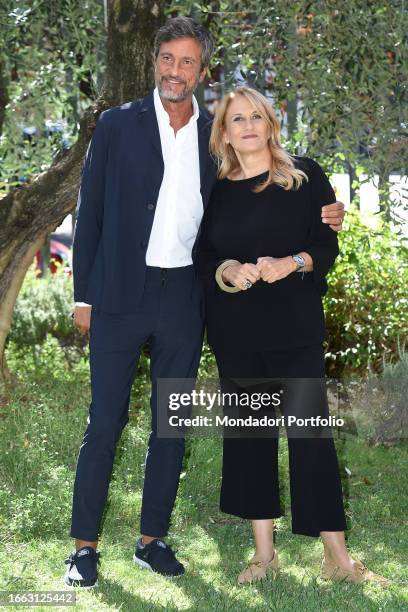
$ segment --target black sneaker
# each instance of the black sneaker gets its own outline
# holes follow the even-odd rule
[[[141,567],[147,569],[165,576],[171,576],[175,577],[183,575],[185,571],[184,566],[177,560],[173,551],[166,543],[159,539],[155,539],[149,544],[143,545],[141,538],[137,541],[135,553],[132,560]]]
[[[97,586],[97,576],[98,578],[97,566],[100,561],[100,552],[89,546],[85,546],[74,552],[64,562],[69,566],[64,577],[64,581],[68,586],[90,588]]]

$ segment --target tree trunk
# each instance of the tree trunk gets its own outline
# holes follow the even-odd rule
[[[381,167],[379,171],[378,180],[379,209],[384,216],[384,220],[388,223],[392,222],[391,221],[391,212],[390,189],[389,172],[387,168]]]
[[[31,184],[25,185],[11,192],[1,201],[0,210],[0,382],[8,379],[9,375],[4,356],[5,344],[10,327],[14,305],[26,272],[32,261],[35,253],[42,245],[47,237],[75,207],[83,160],[98,114],[107,108],[145,95],[153,86],[152,42],[155,32],[164,20],[164,1],[108,0],[107,64],[105,78],[101,93],[94,106],[88,109],[81,122],[78,140],[70,150],[56,157],[48,171],[36,177]]]
[[[354,186],[353,187],[354,182],[358,179],[354,165],[347,159],[345,162],[345,171],[349,174],[350,184],[349,194],[350,202],[351,203],[353,202],[357,192]],[[361,209],[361,205],[360,198],[357,199],[355,203],[359,211]]]
[[[6,72],[5,63],[0,55],[0,135],[2,134],[2,130],[5,117],[5,109],[9,101],[8,92],[8,81],[6,77],[5,70]]]

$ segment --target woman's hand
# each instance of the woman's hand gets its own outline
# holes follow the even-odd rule
[[[238,264],[229,266],[223,271],[222,278],[224,282],[228,282],[234,286],[243,290],[247,290],[246,284],[248,280],[252,284],[256,283],[261,277],[261,273],[257,265],[249,263],[242,264]]]
[[[258,258],[256,266],[260,273],[262,280],[269,283],[273,283],[286,277],[297,269],[297,265],[291,256],[282,258],[264,257]]]

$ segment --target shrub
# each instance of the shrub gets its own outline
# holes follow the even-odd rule
[[[369,370],[380,371],[384,359],[390,362],[398,356],[398,345],[404,343],[408,326],[408,301],[406,291],[408,284],[408,252],[406,239],[384,223],[379,230],[370,230],[361,220],[357,211],[352,210],[347,214],[344,230],[339,236],[341,254],[329,279],[329,290],[325,298],[326,321],[328,330],[327,365],[330,376],[338,377],[352,373],[367,374]]]
[[[89,337],[81,335],[74,326],[71,316],[74,306],[72,276],[67,274],[62,265],[58,266],[56,274],[48,274],[44,277],[38,277],[33,264],[27,273],[14,308],[12,324],[7,341],[7,362],[12,371],[44,372],[57,378],[75,376],[79,369],[87,369],[88,347]],[[139,365],[139,374],[148,372],[147,351],[143,351]]]
[[[394,445],[406,440],[408,435],[408,409],[406,399],[408,395],[408,353],[401,350],[399,354],[399,360],[394,363],[384,361],[380,375],[371,372],[365,381],[356,382],[349,386],[349,401],[358,435],[372,445]]]
[[[72,277],[65,272],[62,266],[58,266],[56,274],[48,274],[44,277],[37,277],[34,265],[27,272],[14,309],[12,324],[8,339],[21,349],[42,345],[48,333],[57,338],[61,346],[72,346],[82,349],[86,344],[86,339],[75,330],[70,316],[73,308],[73,298]]]

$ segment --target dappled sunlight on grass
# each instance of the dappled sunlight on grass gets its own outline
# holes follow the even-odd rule
[[[308,611],[406,609],[408,600],[406,493],[408,489],[408,447],[403,445],[389,449],[368,447],[360,440],[346,440],[340,447],[342,462],[350,468],[352,474],[343,480],[349,518],[348,545],[353,556],[364,561],[372,570],[392,578],[394,584],[385,592],[373,585],[364,586],[327,584],[318,577],[324,549],[320,540],[292,534],[291,530],[286,443],[280,446],[280,472],[286,515],[276,521],[276,543],[282,568],[276,579],[242,587],[237,584],[237,577],[254,550],[249,522],[221,513],[218,508],[221,460],[221,441],[198,439],[188,441],[184,471],[168,541],[186,567],[186,576],[176,580],[167,579],[136,567],[131,560],[138,535],[143,478],[143,466],[149,429],[148,400],[146,396],[134,398],[133,405],[145,407],[135,409],[119,443],[100,545],[102,551],[99,588],[92,592],[79,592],[77,610],[148,612],[161,610],[228,611],[267,610],[292,611],[301,606]],[[44,384],[25,381],[16,387],[2,416],[0,471],[0,589],[58,590],[63,588],[64,561],[73,547],[68,535],[75,463],[88,409],[88,397],[81,388],[49,380]]]
[[[202,572],[205,573],[205,568],[213,568],[218,566],[221,559],[218,545],[201,526],[196,525],[188,530],[188,537],[183,537],[184,547],[184,553],[190,561],[196,564],[200,567]]]

